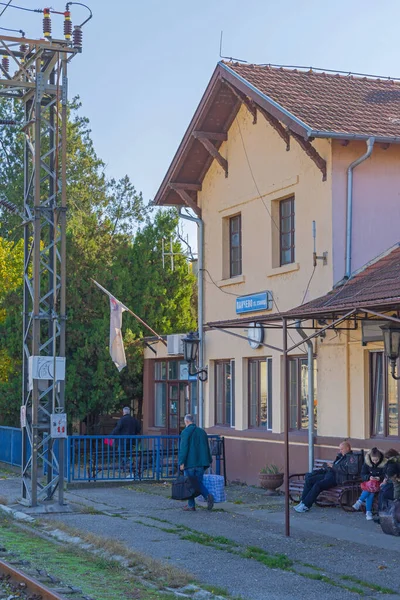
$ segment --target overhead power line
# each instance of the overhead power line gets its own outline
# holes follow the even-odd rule
[[[0,14],[0,18],[6,10],[10,5],[12,1],[13,0],[9,0],[8,4],[5,7]]]
[[[22,10],[30,12],[41,13],[43,12],[43,9],[35,9],[18,6],[14,5],[10,5],[12,0],[11,0],[7,3],[3,2],[0,2],[0,5],[7,7],[1,12],[0,17],[6,9],[7,8],[10,6],[10,7],[11,8]]]

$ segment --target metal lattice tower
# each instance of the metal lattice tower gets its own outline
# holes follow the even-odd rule
[[[39,501],[52,498],[57,490],[59,503],[63,504],[64,458],[64,439],[58,439],[56,445],[50,434],[50,414],[65,413],[65,382],[61,372],[65,360],[66,278],[66,135],[67,113],[67,67],[70,60],[80,49],[67,40],[34,40],[0,36],[0,55],[6,56],[17,70],[12,76],[2,66],[0,70],[0,96],[20,100],[24,106],[24,123],[22,129],[25,136],[24,159],[24,287],[23,310],[23,381],[21,419],[23,426],[22,461],[22,503],[35,507]],[[41,374],[32,376],[34,360]]]

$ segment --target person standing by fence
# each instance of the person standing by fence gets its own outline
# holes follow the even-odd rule
[[[212,510],[214,503],[214,499],[213,495],[209,493],[203,482],[203,477],[205,470],[209,467],[212,462],[212,458],[209,446],[207,433],[201,428],[196,426],[192,415],[188,414],[184,417],[185,427],[181,434],[179,454],[178,459],[181,471],[182,469],[185,475],[194,477],[198,480],[200,492],[207,501],[207,506],[208,510]],[[188,505],[182,510],[191,511],[196,511],[195,498],[193,497],[188,499]]]
[[[123,415],[122,417],[112,431],[110,435],[140,435],[141,425],[139,421],[135,418],[130,415],[130,407],[123,407]]]

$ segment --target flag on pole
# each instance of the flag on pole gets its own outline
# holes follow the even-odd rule
[[[122,313],[128,309],[109,292],[97,282],[93,278],[93,282],[104,292],[109,296],[110,302],[110,332],[109,349],[111,357],[118,370],[121,371],[126,365],[126,359],[124,345],[121,331],[122,321]]]
[[[120,371],[127,365],[121,329],[122,323],[122,314],[126,309],[121,303],[112,296],[110,296],[110,336],[109,349],[111,357],[118,370]]]

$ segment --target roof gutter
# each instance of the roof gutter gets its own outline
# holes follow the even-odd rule
[[[367,139],[367,151],[361,156],[350,164],[347,170],[347,206],[346,229],[346,247],[345,270],[344,279],[348,280],[351,275],[352,247],[352,233],[353,211],[353,173],[354,169],[371,156],[375,141],[374,136]]]
[[[334,132],[315,130],[309,130],[307,134],[309,138],[326,138],[355,141],[366,141],[371,138],[371,134],[358,134],[342,132]],[[386,143],[400,144],[400,136],[373,136],[376,143]]]
[[[306,133],[307,137],[311,137],[312,131],[310,127],[267,95],[259,90],[257,87],[252,84],[246,79],[239,75],[233,70],[229,68],[226,64],[220,61],[217,65],[224,71],[225,71],[244,85],[253,92],[254,95],[259,97],[272,106],[280,113],[288,119],[286,120],[296,123]]]

